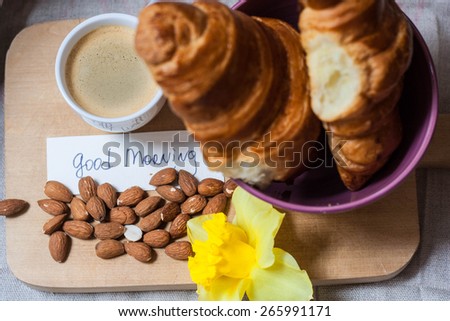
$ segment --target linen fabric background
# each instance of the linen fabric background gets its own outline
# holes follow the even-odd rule
[[[315,300],[450,300],[450,294],[450,219],[450,171],[442,169],[422,169],[417,171],[417,187],[421,232],[421,242],[417,251],[409,265],[396,277],[388,281],[366,284],[327,286],[315,287]],[[70,1],[48,0],[0,0],[0,199],[5,198],[5,173],[8,169],[4,165],[4,74],[6,53],[13,39],[23,28],[38,23],[55,20],[85,18],[102,13],[119,12],[136,15],[149,1],[141,0],[137,1],[75,0]],[[446,113],[450,111],[450,51],[450,0],[433,1],[413,0],[397,0],[400,6],[418,28],[428,45],[434,60],[440,87],[440,113]],[[5,218],[0,216],[0,300],[104,300],[198,300],[195,291],[163,291],[65,294],[45,292],[33,289],[16,279],[9,269],[6,261]],[[228,5],[232,5],[237,0],[222,0]]]

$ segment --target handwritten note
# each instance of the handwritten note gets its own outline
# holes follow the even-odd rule
[[[74,194],[78,194],[78,182],[81,177],[90,176],[99,183],[109,182],[120,192],[131,186],[137,185],[146,190],[153,189],[149,184],[150,177],[162,168],[169,167],[186,170],[192,173],[200,180],[207,177],[224,178],[221,173],[210,171],[204,162],[199,143],[195,141],[192,135],[185,131],[166,131],[162,132],[140,133],[88,136],[56,137],[47,139],[47,180],[57,180],[66,185]]]

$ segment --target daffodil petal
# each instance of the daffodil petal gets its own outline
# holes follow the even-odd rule
[[[242,188],[237,188],[233,194],[232,200],[236,213],[233,223],[242,228],[247,234],[249,244],[255,248],[258,265],[262,268],[270,267],[273,264],[275,259],[272,250],[274,243],[274,239],[281,225],[284,215],[273,208],[273,206],[251,195]]]
[[[216,279],[208,289],[200,285],[199,284],[197,290],[198,296],[199,301],[241,301],[245,293],[246,289],[250,282],[248,279],[237,279],[225,277],[221,277]]]
[[[205,222],[212,219],[214,214],[210,214],[206,215],[201,215],[196,217],[189,220],[187,224],[187,230],[189,241],[193,244],[194,240],[198,240],[204,242],[208,239],[208,234],[206,230],[204,229],[203,224]]]
[[[270,267],[265,269],[255,268],[252,272],[251,277],[252,281],[247,290],[247,294],[250,300],[263,301],[284,301],[311,300],[313,293],[312,285],[306,271],[300,269],[294,258],[288,253],[281,249],[275,248],[273,252],[275,256],[275,263]]]

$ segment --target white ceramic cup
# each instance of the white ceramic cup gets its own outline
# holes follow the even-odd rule
[[[97,15],[82,22],[78,25],[65,37],[58,51],[56,60],[55,69],[56,80],[58,88],[65,100],[74,111],[85,121],[92,126],[104,131],[121,133],[122,132],[129,132],[137,129],[143,126],[155,117],[165,103],[166,99],[162,92],[161,88],[158,89],[155,95],[149,103],[137,112],[126,116],[113,118],[101,117],[90,113],[83,109],[72,97],[67,87],[65,76],[66,63],[69,55],[72,49],[83,36],[100,27],[106,25],[117,25],[130,27],[136,29],[138,22],[138,18],[130,15],[115,13],[109,13],[107,14]]]

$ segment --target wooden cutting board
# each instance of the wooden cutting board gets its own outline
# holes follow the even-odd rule
[[[174,289],[194,289],[195,285],[190,280],[186,263],[170,259],[161,251],[157,250],[157,259],[151,264],[139,263],[126,255],[112,260],[102,260],[95,256],[94,250],[95,240],[87,241],[73,240],[69,259],[63,264],[54,262],[48,252],[48,236],[42,233],[42,225],[50,217],[38,207],[36,201],[44,197],[43,188],[46,181],[46,137],[104,134],[85,123],[68,107],[59,93],[55,82],[54,65],[57,49],[65,36],[80,20],[70,20],[44,23],[32,26],[22,31],[13,42],[7,56],[5,87],[5,125],[6,197],[26,199],[31,205],[26,213],[6,220],[7,257],[9,266],[16,277],[32,287],[57,292],[87,292]],[[380,281],[391,278],[397,274],[408,264],[419,244],[419,226],[417,206],[415,176],[411,175],[401,186],[384,199],[362,209],[348,213],[327,215],[288,213],[277,238],[277,245],[293,254],[303,268],[307,270],[315,285]],[[165,105],[158,117],[139,131],[181,130],[184,126]],[[440,155],[436,148],[431,152]],[[432,164],[435,157],[427,160]],[[446,161],[438,158],[438,162]]]

